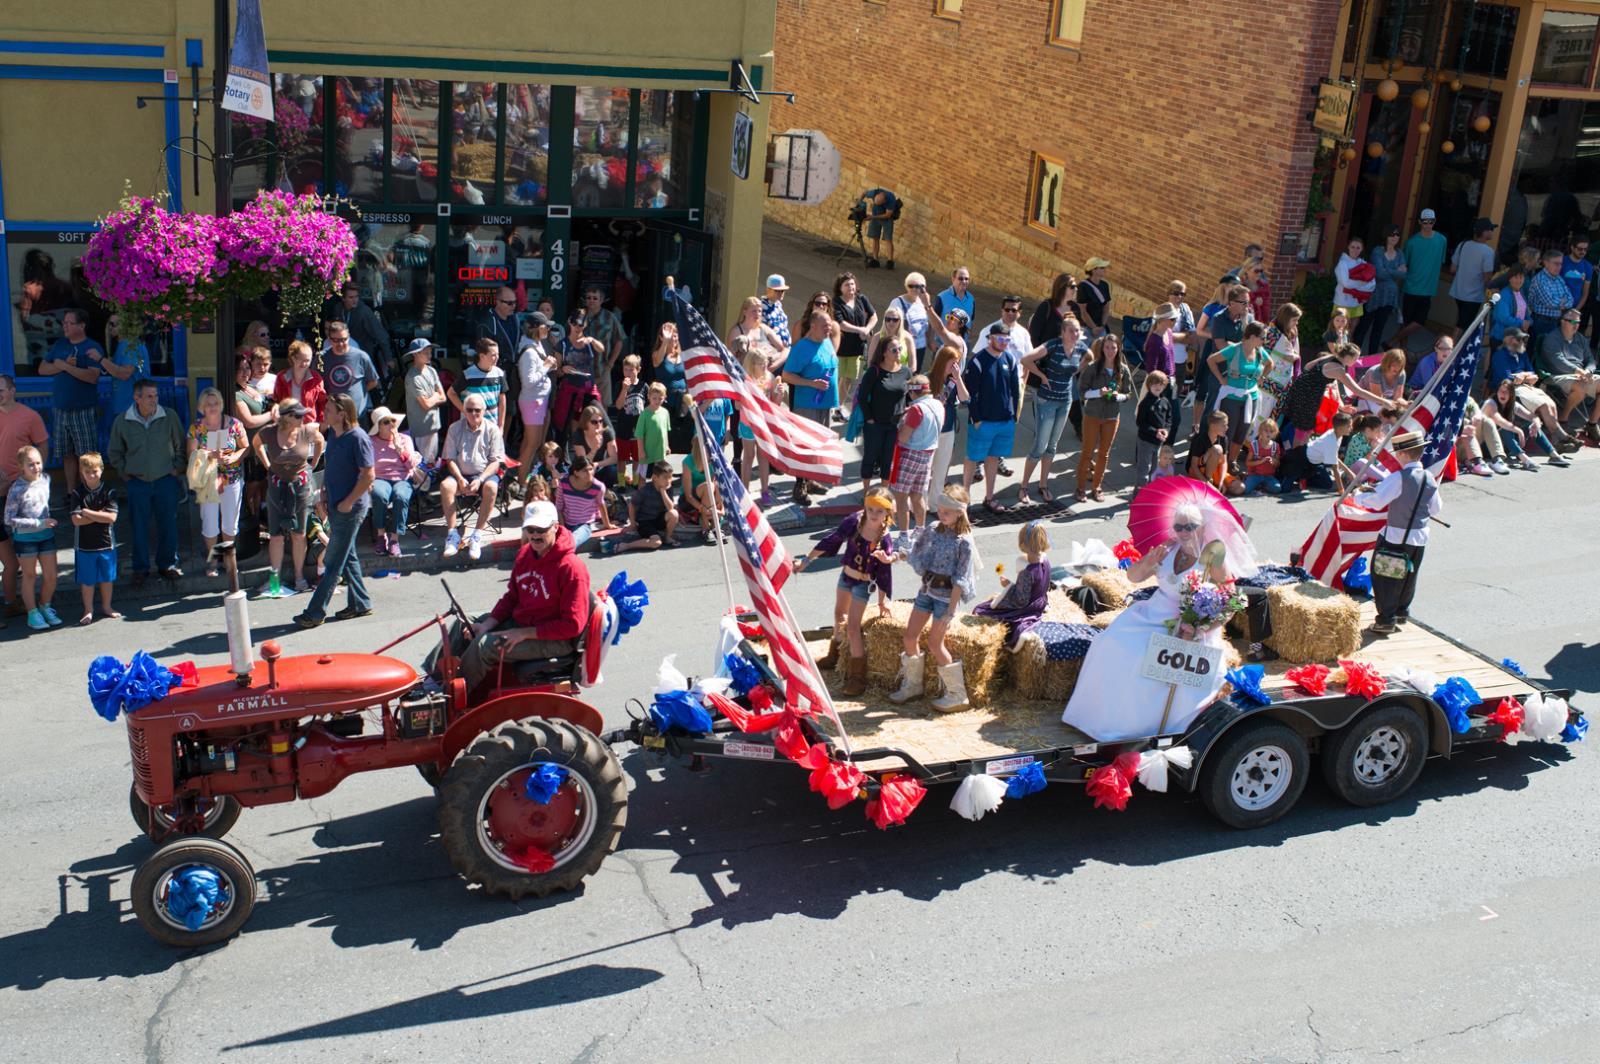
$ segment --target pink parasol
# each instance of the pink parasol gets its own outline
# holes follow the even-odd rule
[[[1214,509],[1230,515],[1242,531],[1245,526],[1242,517],[1230,502],[1209,483],[1188,477],[1175,475],[1158,478],[1139,490],[1129,507],[1128,528],[1134,546],[1143,553],[1172,538],[1172,524],[1175,511],[1186,503]]]

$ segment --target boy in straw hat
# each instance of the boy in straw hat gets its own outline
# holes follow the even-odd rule
[[[1418,432],[1406,431],[1392,437],[1391,447],[1404,466],[1381,480],[1372,491],[1367,504],[1371,509],[1387,505],[1387,522],[1378,539],[1370,566],[1377,615],[1372,631],[1380,636],[1390,634],[1407,621],[1429,533],[1429,519],[1441,511],[1438,481],[1421,462],[1425,438]]]

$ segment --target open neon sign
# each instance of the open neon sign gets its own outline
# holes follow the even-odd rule
[[[501,266],[464,266],[457,269],[457,277],[459,281],[471,283],[504,283],[510,281],[510,272],[508,268]]]

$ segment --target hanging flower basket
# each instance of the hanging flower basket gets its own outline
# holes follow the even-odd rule
[[[219,221],[218,259],[227,263],[229,290],[241,298],[255,300],[273,288],[278,291],[280,308],[285,317],[317,315],[324,301],[348,278],[357,250],[356,238],[347,221],[323,210],[321,201],[312,195],[294,196],[278,190],[262,191],[252,202]]]

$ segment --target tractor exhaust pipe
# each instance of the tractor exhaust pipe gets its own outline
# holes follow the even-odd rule
[[[229,593],[224,599],[224,606],[231,671],[236,675],[239,686],[249,686],[254,665],[252,638],[246,593],[241,590]]]

